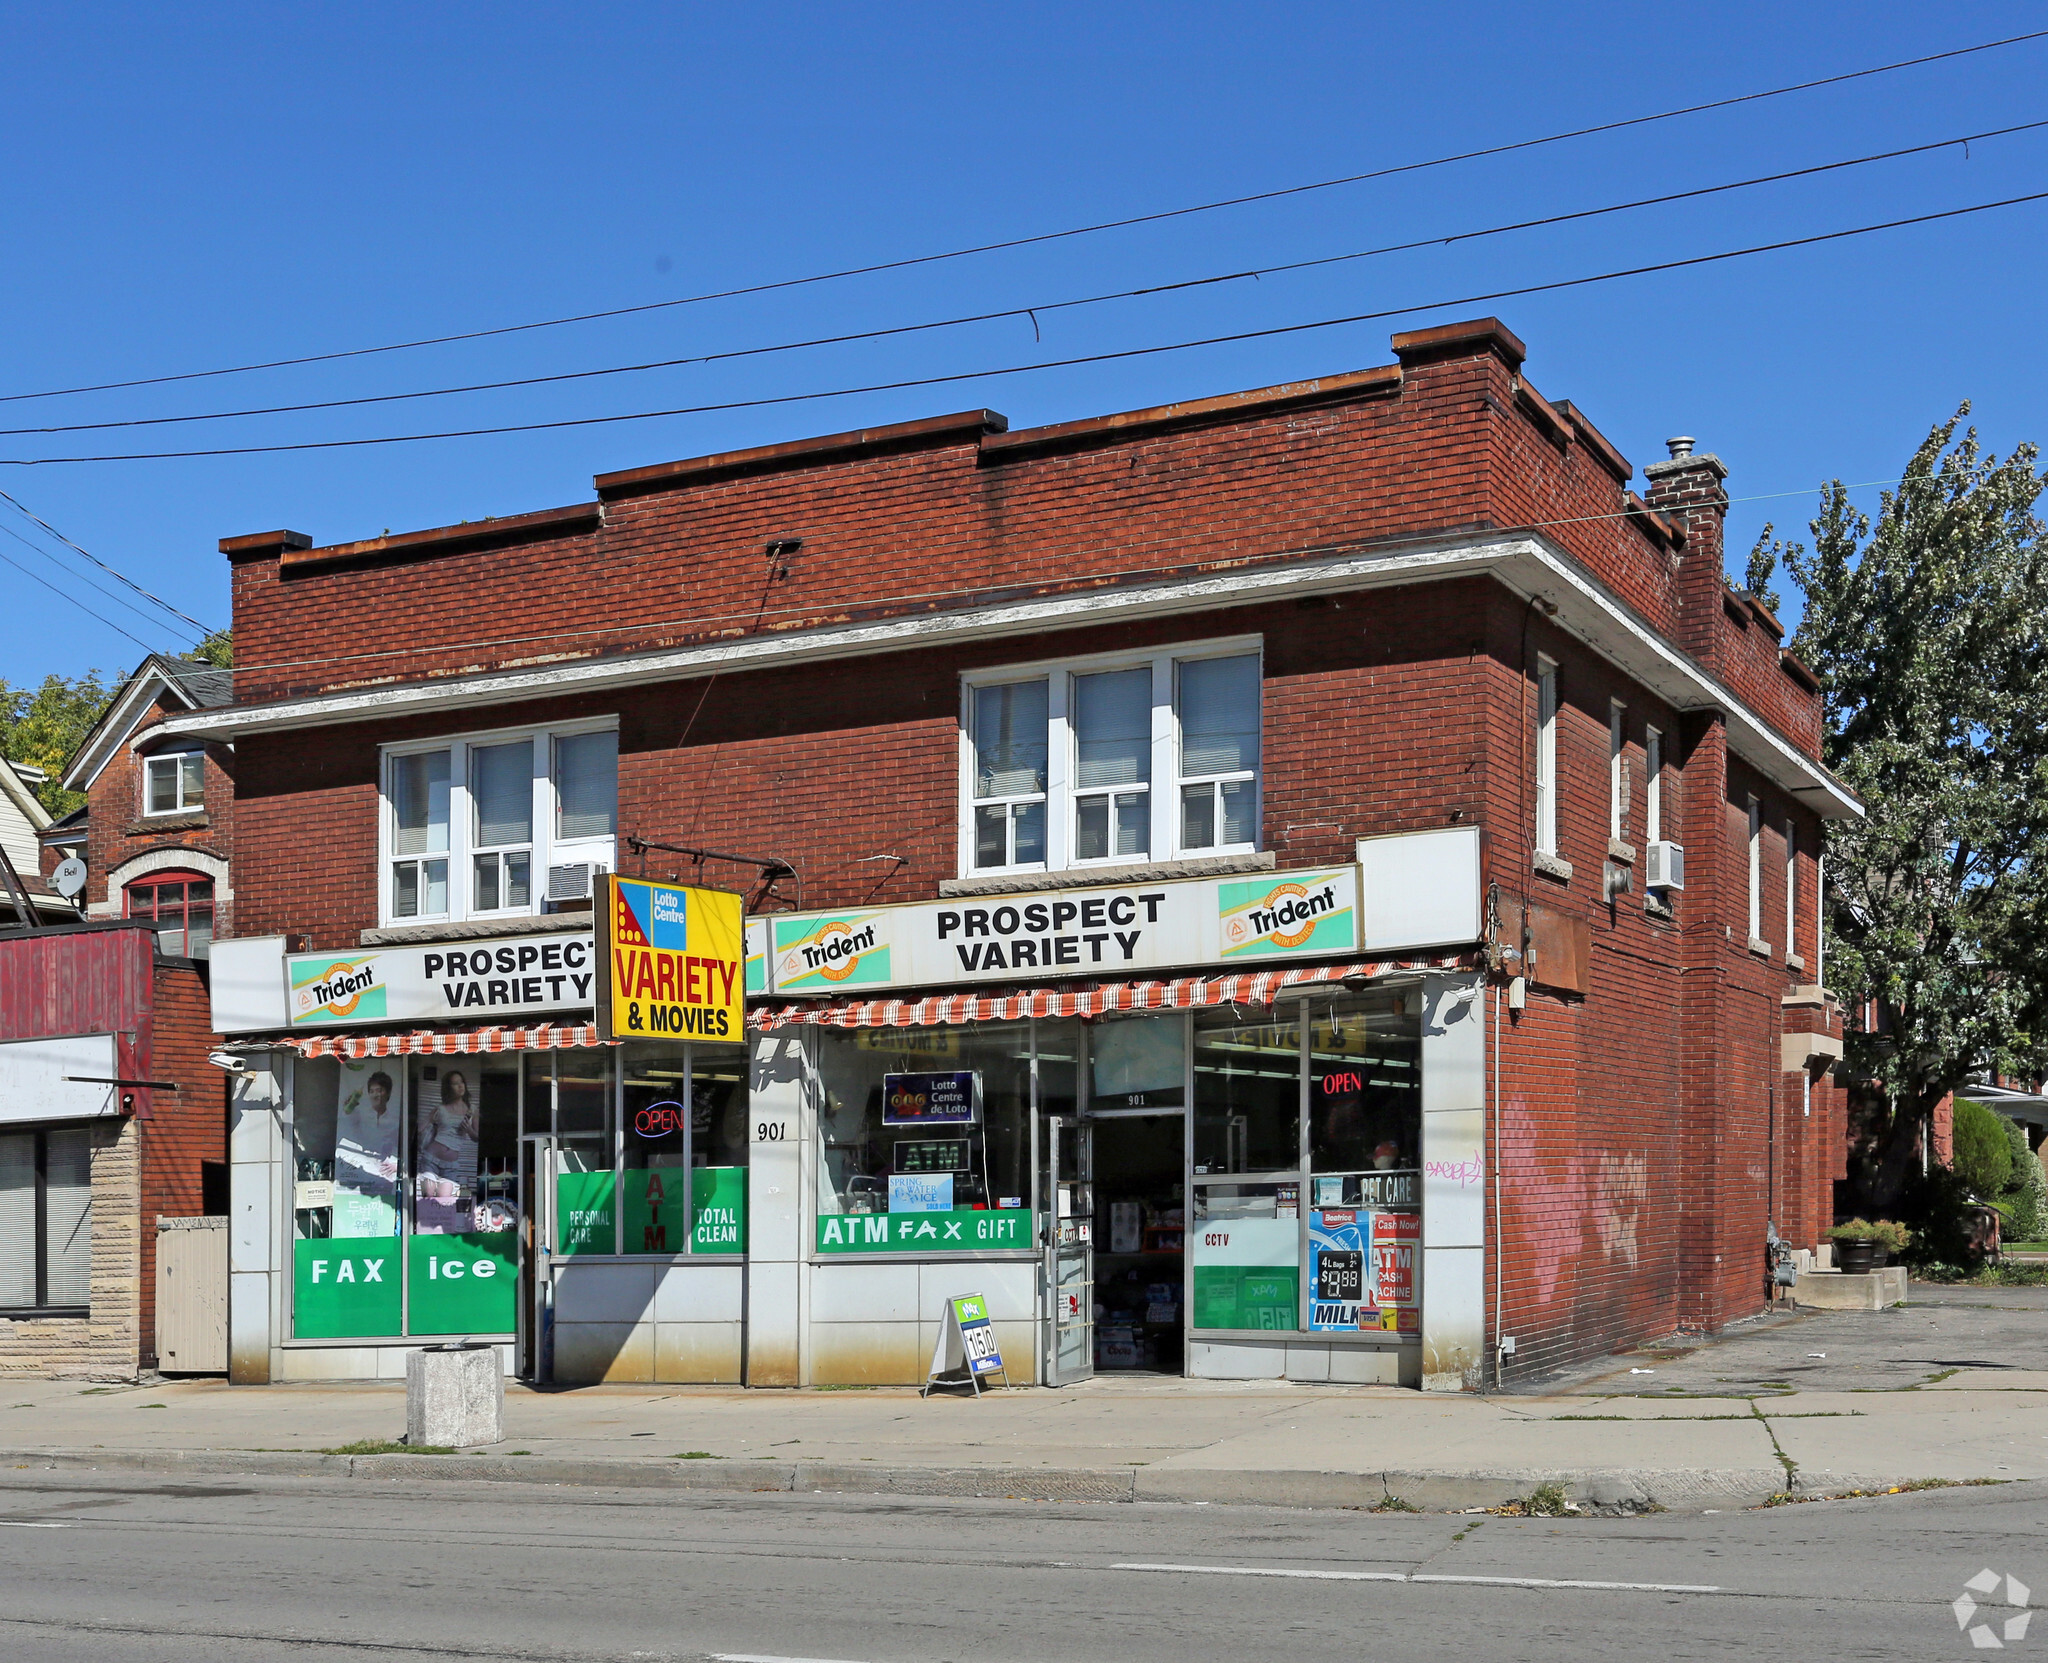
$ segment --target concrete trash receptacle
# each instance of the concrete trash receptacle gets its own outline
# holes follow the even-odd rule
[[[503,1441],[504,1383],[497,1346],[484,1341],[425,1348],[407,1356],[407,1441],[410,1446],[474,1447]]]

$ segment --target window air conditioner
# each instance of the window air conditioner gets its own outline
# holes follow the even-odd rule
[[[1683,891],[1685,885],[1684,850],[1680,845],[1667,841],[1654,841],[1647,844],[1645,852],[1645,888],[1653,890],[1663,889]]]
[[[552,866],[548,867],[547,900],[552,903],[591,899],[593,877],[608,870],[603,864],[586,862]]]

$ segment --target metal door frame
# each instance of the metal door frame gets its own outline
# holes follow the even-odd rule
[[[1094,1377],[1094,1353],[1092,1208],[1092,1128],[1084,1114],[1045,1116],[1048,1197],[1045,1250],[1045,1283],[1048,1293],[1044,1347],[1044,1378],[1047,1386],[1065,1386]],[[1066,1296],[1075,1291],[1074,1282],[1061,1277],[1065,1266],[1078,1269],[1079,1309],[1075,1321],[1063,1324],[1060,1319]],[[1063,1332],[1079,1332],[1081,1359],[1072,1368],[1061,1367],[1061,1336]],[[1060,1177],[1063,1136],[1075,1149],[1075,1178],[1065,1184]]]

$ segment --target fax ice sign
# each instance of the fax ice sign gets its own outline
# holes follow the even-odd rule
[[[289,955],[285,960],[288,1023],[293,1027],[323,1027],[409,1021],[484,1019],[587,1007],[592,1003],[595,969],[591,935],[556,933],[492,942]]]

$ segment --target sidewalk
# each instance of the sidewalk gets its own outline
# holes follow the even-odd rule
[[[1105,1377],[1071,1388],[920,1398],[910,1389],[770,1393],[717,1388],[604,1387],[554,1392],[507,1388],[505,1444],[453,1456],[321,1453],[362,1440],[397,1440],[405,1426],[402,1386],[231,1388],[214,1380],[107,1387],[14,1378],[0,1380],[0,1471],[55,1467],[211,1474],[489,1480],[757,1491],[821,1491],[1371,1507],[1391,1496],[1425,1509],[1491,1506],[1557,1481],[1577,1500],[1604,1507],[1732,1508],[1784,1492],[1814,1495],[1929,1480],[2048,1479],[2048,1303],[2039,1290],[1916,1290],[1916,1305],[1888,1313],[1821,1313],[1771,1321],[1685,1353],[1666,1347],[1535,1395],[1429,1396],[1396,1389]]]

